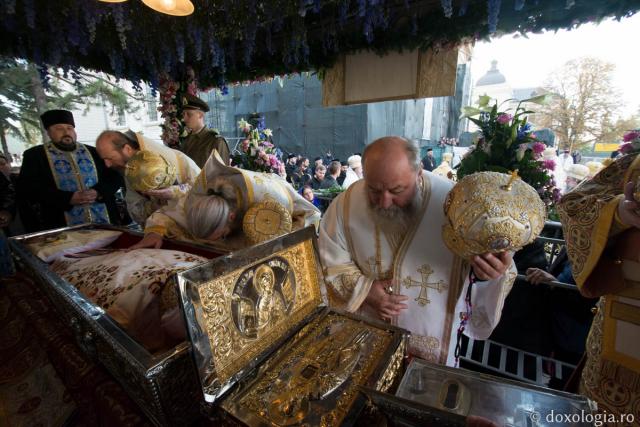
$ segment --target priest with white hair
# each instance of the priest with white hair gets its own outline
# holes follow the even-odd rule
[[[379,320],[385,320],[411,331],[408,353],[436,363],[454,365],[458,329],[461,322],[461,313],[468,313],[467,298],[472,307],[465,334],[476,339],[487,339],[500,319],[503,304],[517,273],[509,251],[496,254],[488,253],[472,257],[469,265],[450,251],[444,243],[441,232],[446,220],[442,206],[454,182],[422,170],[417,144],[400,137],[383,137],[367,146],[363,155],[364,179],[357,181],[333,201],[321,221],[319,243],[320,258],[324,267],[329,304]],[[470,267],[477,280],[472,294],[468,291]]]
[[[317,226],[320,219],[320,211],[298,193],[283,178],[276,174],[250,171],[226,165],[218,152],[214,150],[186,196],[175,200],[153,213],[145,222],[144,239],[130,249],[149,247],[160,248],[164,238],[193,241],[208,244],[215,242],[220,249],[231,251],[255,244],[263,240],[311,225]],[[267,220],[259,226],[252,227],[253,235],[249,236],[245,217],[254,208],[263,209],[261,217]]]

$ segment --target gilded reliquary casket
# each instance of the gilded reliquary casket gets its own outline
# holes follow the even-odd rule
[[[370,322],[323,306],[321,291],[323,283],[313,228],[308,228],[232,254],[178,274],[180,293],[204,398],[213,412],[221,409],[225,417],[249,425],[272,425],[276,426],[315,425],[331,426],[352,423],[364,403],[357,387],[364,385],[377,389],[386,389],[394,379],[402,362],[406,332],[390,325]]]
[[[480,417],[502,426],[520,427],[557,425],[564,425],[565,416],[570,418],[572,426],[590,426],[596,404],[585,397],[537,386],[495,377],[462,369],[456,369],[433,364],[419,359],[414,359],[410,363],[394,396],[363,388],[363,392],[379,413],[386,418],[389,426],[419,426],[428,425],[451,426],[466,426],[467,417],[472,416]]]
[[[122,385],[129,395],[155,424],[168,426],[189,425],[199,416],[201,395],[196,371],[188,350],[190,346],[181,317],[173,270],[203,263],[224,253],[219,249],[174,241],[166,241],[162,250],[140,250],[136,253],[123,251],[141,239],[142,234],[125,228],[97,225],[85,225],[53,230],[15,237],[10,240],[13,254],[19,269],[34,279],[73,332],[79,345],[87,355],[104,365]],[[169,340],[159,341],[156,333],[160,327],[151,315],[154,311],[171,309],[175,305],[178,335]],[[111,264],[92,265],[92,259],[111,259]],[[65,251],[65,256],[51,260],[58,249]],[[125,313],[127,307],[143,307]],[[114,283],[114,278],[127,283]],[[83,248],[73,247],[76,243]]]

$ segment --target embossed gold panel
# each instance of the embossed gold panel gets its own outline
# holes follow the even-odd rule
[[[208,338],[217,378],[222,384],[247,365],[252,359],[266,351],[275,340],[285,335],[287,331],[299,324],[321,303],[320,286],[316,269],[314,248],[311,240],[306,240],[242,268],[237,269],[207,282],[198,287],[205,327]]]
[[[378,376],[373,373],[382,366],[386,368],[388,354],[398,346],[394,331],[375,326],[356,318],[351,318],[335,312],[331,312],[315,319],[307,325],[268,361],[261,374],[252,384],[240,389],[223,401],[222,408],[249,425],[275,425],[279,426],[304,425],[337,426],[345,419],[358,395],[358,387],[375,381]]]

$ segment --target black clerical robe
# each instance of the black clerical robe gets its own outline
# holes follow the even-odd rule
[[[436,168],[436,163],[435,158],[427,155],[422,159],[422,163],[423,169],[428,171],[432,171]]]
[[[21,219],[27,232],[32,232],[62,227],[67,227],[65,212],[72,208],[70,201],[74,192],[58,190],[43,144],[25,150],[17,187],[18,205]],[[97,171],[98,183],[92,187],[98,194],[97,202],[105,203],[111,224],[120,224],[120,218],[115,201],[115,194],[124,184],[122,176],[114,170],[107,168],[94,147],[85,145],[92,157]]]

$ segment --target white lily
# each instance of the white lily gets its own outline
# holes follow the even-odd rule
[[[238,128],[244,130],[249,128],[250,130],[251,126],[248,122],[243,119],[240,119],[238,122]]]

